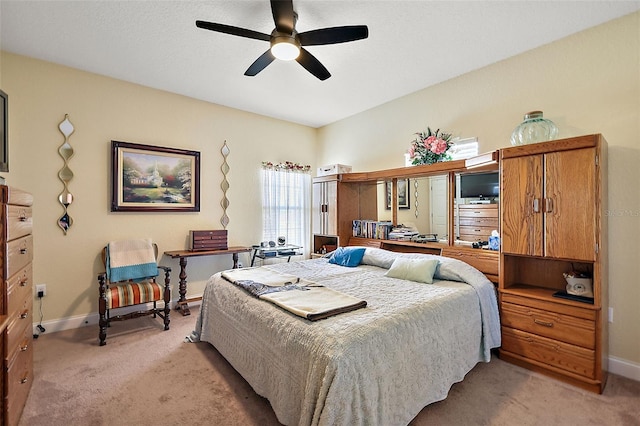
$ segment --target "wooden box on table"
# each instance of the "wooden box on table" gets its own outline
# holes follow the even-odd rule
[[[189,251],[228,250],[228,239],[227,230],[191,230],[189,233]]]

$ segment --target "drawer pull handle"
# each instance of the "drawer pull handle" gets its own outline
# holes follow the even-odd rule
[[[22,319],[26,319],[28,316],[28,311],[23,312],[21,315],[20,313],[20,318]]]
[[[20,380],[20,384],[24,384],[27,383],[28,379],[29,378],[25,377],[24,378]]]
[[[553,327],[554,324],[551,322],[547,322],[539,320],[534,318],[534,323],[547,327]]]
[[[27,351],[29,346],[27,345],[29,344],[25,345],[20,347],[20,351],[23,352]]]
[[[26,222],[28,218],[27,219],[27,214],[26,210],[22,210],[20,213],[19,221],[22,222]]]
[[[21,248],[20,250],[20,254],[26,254],[28,250],[26,249],[28,248]]]
[[[28,281],[28,278],[24,277],[20,282],[19,285],[23,287],[27,285]]]

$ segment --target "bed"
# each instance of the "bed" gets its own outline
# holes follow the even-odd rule
[[[258,394],[268,399],[279,421],[286,425],[406,425],[428,404],[444,399],[453,384],[460,381],[477,363],[490,361],[492,348],[500,346],[500,326],[494,286],[481,272],[460,260],[425,254],[396,253],[376,248],[366,248],[359,266],[348,267],[330,263],[328,258],[322,258],[263,266],[271,271],[301,278],[366,301],[365,307],[316,321],[310,321],[254,296],[217,273],[207,282],[196,327],[189,339],[211,343],[246,380]],[[398,257],[438,260],[432,284],[385,276]]]

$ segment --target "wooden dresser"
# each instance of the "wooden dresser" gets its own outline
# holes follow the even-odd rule
[[[33,277],[32,270],[33,248],[32,225],[32,208],[33,198],[31,194],[6,186],[0,186],[2,236],[2,244],[0,250],[0,257],[3,263],[2,272],[3,293],[5,297],[0,298],[1,313],[7,316],[6,329],[2,335],[4,384],[3,389],[3,423],[12,426],[18,423],[33,380],[32,309],[33,300],[32,285]]]
[[[607,321],[605,313],[607,306],[607,220],[602,216],[606,209],[606,142],[600,134],[508,148],[501,151],[501,190],[500,207],[502,247],[500,265],[500,298],[502,333],[501,358],[601,394],[606,382],[608,351]],[[580,301],[558,297],[567,287],[563,274],[572,271],[585,273],[592,277],[593,299]]]
[[[493,230],[498,230],[498,215],[498,204],[461,204],[457,206],[458,214],[456,218],[459,226],[459,237],[461,240],[474,242],[481,241],[487,241]]]

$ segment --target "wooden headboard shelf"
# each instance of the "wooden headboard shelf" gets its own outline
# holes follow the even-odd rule
[[[348,246],[359,246],[379,248],[395,252],[408,253],[418,253],[438,255],[457,259],[465,262],[473,266],[485,274],[490,281],[497,284],[499,276],[499,252],[490,250],[477,249],[433,243],[420,243],[408,241],[373,239],[351,237],[348,242]]]

